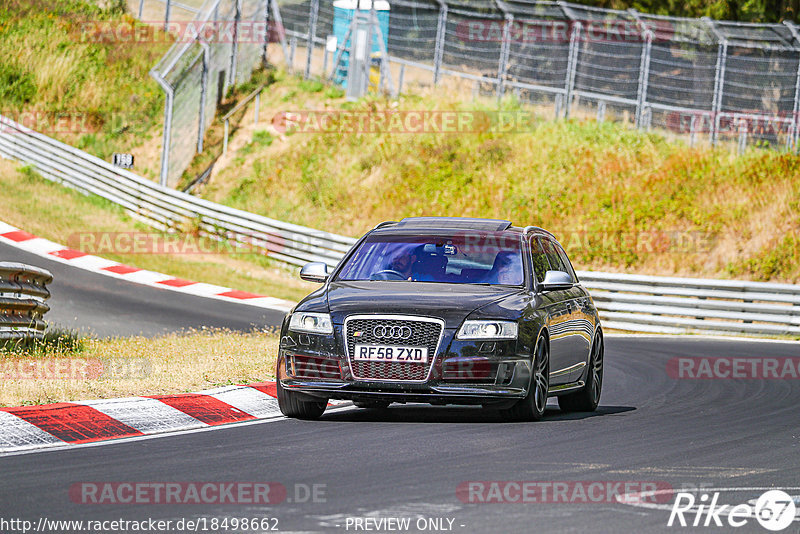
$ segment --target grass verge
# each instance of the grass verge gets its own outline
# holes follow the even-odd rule
[[[220,386],[252,383],[272,379],[277,351],[277,335],[270,331],[257,331],[242,333],[223,330],[199,330],[153,338],[83,339],[79,345],[43,344],[30,349],[7,347],[0,349],[0,373],[3,377],[3,387],[0,393],[0,406],[33,405],[89,399],[188,392]]]

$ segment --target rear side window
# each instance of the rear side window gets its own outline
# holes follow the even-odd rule
[[[558,253],[562,260],[562,262],[566,267],[566,272],[571,275],[574,282],[578,283],[579,281],[571,263],[565,251],[560,245],[556,245]]]
[[[558,252],[556,243],[550,239],[542,238],[541,242],[544,252],[548,260],[550,266],[550,270],[555,270],[569,273],[567,268]]]
[[[546,272],[550,270],[548,259],[538,238],[533,238],[531,241],[531,252],[532,262],[536,279],[539,283],[543,282]]]

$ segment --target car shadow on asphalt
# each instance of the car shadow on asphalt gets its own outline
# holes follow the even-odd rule
[[[525,422],[517,422],[507,421],[497,410],[485,409],[478,407],[451,406],[445,407],[419,404],[397,405],[382,410],[362,409],[354,407],[327,412],[319,421],[324,422],[379,422],[402,423],[498,423],[525,424]],[[598,417],[613,416],[635,411],[636,407],[626,406],[614,406],[600,405],[595,412],[563,412],[556,406],[548,406],[543,419],[536,424],[543,424],[560,421],[588,419]]]

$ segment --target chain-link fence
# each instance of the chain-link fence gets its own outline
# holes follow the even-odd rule
[[[623,121],[644,129],[656,128],[687,138],[691,144],[730,141],[741,150],[750,144],[785,150],[797,150],[798,101],[800,97],[800,35],[795,24],[754,24],[649,15],[632,10],[625,11],[602,9],[563,2],[520,0],[503,1],[469,0],[375,0],[375,9],[388,9],[387,57],[381,59],[381,83],[390,78],[395,94],[409,84],[434,85],[448,78],[459,81],[474,93],[502,95],[513,92],[521,101],[552,110],[555,116],[588,116],[603,120]],[[292,71],[334,78],[338,45],[336,38],[342,10],[372,10],[371,0],[276,0],[289,43],[284,49],[287,65]]]
[[[166,28],[170,22],[181,21],[190,21],[199,16],[205,0],[127,0],[129,11],[142,21],[147,22],[164,24]]]
[[[164,8],[165,20],[165,26],[177,37],[177,41],[151,72],[166,93],[162,159],[160,177],[162,185],[175,186],[197,153],[203,150],[204,135],[214,119],[217,109],[230,86],[249,79],[253,71],[265,60],[268,40],[268,0],[205,0],[199,7],[200,0],[186,0],[180,4],[171,0],[140,0],[139,13],[144,13],[142,20],[152,22],[145,14],[160,6]],[[176,8],[187,14],[181,19],[176,16]]]

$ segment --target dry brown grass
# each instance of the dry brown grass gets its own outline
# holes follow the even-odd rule
[[[26,353],[0,352],[0,372],[3,376],[3,387],[0,393],[0,406],[13,406],[129,396],[164,394],[194,391],[225,385],[246,384],[272,379],[277,353],[277,336],[270,332],[239,333],[221,330],[203,330],[154,338],[92,339],[85,341],[85,349],[76,351],[49,349],[32,357]],[[77,379],[53,378],[55,376],[81,377]]]

